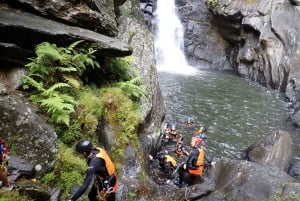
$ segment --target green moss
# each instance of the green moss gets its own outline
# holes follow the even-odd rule
[[[63,193],[63,198],[65,199],[70,196],[69,191],[73,185],[81,185],[85,176],[86,164],[85,160],[78,157],[74,154],[73,149],[74,148],[69,148],[64,145],[61,143],[59,143],[59,149],[55,162],[54,169],[53,171],[46,174],[42,179],[43,182],[48,185],[58,185],[60,188],[65,190]]]
[[[138,126],[142,121],[142,119],[132,100],[125,95],[123,93],[121,89],[114,87],[109,87],[102,90],[103,93],[102,98],[103,107],[105,112],[105,117],[108,122],[116,129],[115,136],[117,140],[115,146],[112,146],[112,152],[115,158],[123,160],[124,155],[124,150],[126,146],[130,144],[134,146],[137,150],[139,146],[138,144],[138,140],[136,132]]]
[[[218,4],[218,0],[209,0],[209,4],[212,8],[216,8],[216,7]]]
[[[10,192],[6,192],[0,193],[0,201],[33,201],[33,200],[25,195],[20,194],[18,191],[8,191]]]
[[[106,69],[107,79],[111,81],[117,82],[122,81],[128,81],[130,80],[137,75],[137,73],[135,69],[133,67],[133,63],[135,62],[136,58],[133,56],[127,56],[129,57],[114,58],[110,59],[108,66],[108,69]]]

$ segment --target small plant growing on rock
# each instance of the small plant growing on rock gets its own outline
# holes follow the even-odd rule
[[[216,7],[218,4],[218,0],[209,0],[209,4],[212,8],[216,8]]]

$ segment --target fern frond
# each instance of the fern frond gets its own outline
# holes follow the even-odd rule
[[[69,46],[65,49],[72,50],[79,44],[83,42],[83,40],[78,40],[80,41],[76,41],[69,45]]]
[[[100,68],[100,64],[96,61],[94,59],[94,66],[97,66],[95,67]]]
[[[48,97],[55,96],[57,92],[55,91],[58,89],[64,88],[66,87],[70,87],[70,85],[66,83],[56,83],[49,88],[44,91],[41,95],[46,96],[44,97]]]
[[[64,72],[62,73],[67,72],[75,72],[78,70],[74,67],[70,66],[66,67],[56,67],[56,69],[60,72]]]
[[[66,103],[65,97],[61,95],[54,95],[56,96],[49,97],[45,99],[40,100],[39,102],[41,105],[41,106],[46,108],[47,109],[47,113],[50,114],[51,120],[57,123],[65,123],[68,127],[69,123],[70,114],[75,112],[74,105],[69,103]]]
[[[43,99],[42,95],[41,97],[40,94],[37,95],[30,95],[29,99],[34,105],[38,105],[41,99]]]
[[[61,61],[63,58],[59,50],[61,49],[57,48],[55,44],[51,44],[47,42],[43,42],[43,43],[37,45],[35,49],[35,53],[37,54],[37,62],[40,63],[44,63],[44,62],[46,58],[53,62],[57,61]]]
[[[28,76],[24,76],[22,80],[23,80],[23,87],[28,88],[30,86],[31,86],[38,90],[39,91],[45,91],[44,87],[43,89],[43,84],[42,82],[38,82],[30,77]]]
[[[61,96],[52,96],[54,97],[49,97],[46,99],[45,99],[39,101],[41,105],[42,106],[47,108],[47,112],[52,113],[50,114],[58,112],[63,112],[63,111],[69,114],[73,112],[75,112],[74,105],[70,104],[71,103],[66,103],[65,99]]]
[[[137,86],[139,86],[143,84],[142,79],[141,77],[136,77],[132,79],[128,81],[128,82]]]
[[[85,70],[86,70],[85,61],[87,58],[87,56],[83,54],[78,54],[74,56],[73,55],[72,61],[73,65],[77,67],[75,68],[77,68],[79,72],[81,72]]]
[[[74,97],[71,96],[66,94],[61,93],[60,96],[60,97],[65,103],[69,103],[73,105],[77,105],[78,104],[76,100],[75,101]]]
[[[145,93],[145,89],[143,85],[137,85],[134,83],[138,82],[139,79],[133,78],[135,79],[129,80],[131,81],[121,82],[117,83],[116,86],[120,88],[127,96],[133,100],[135,100],[139,99],[142,95],[146,95]]]
[[[61,123],[66,125],[69,126],[70,119],[69,114],[65,114],[64,113],[60,114],[56,114],[51,117],[52,121],[56,122],[57,123]]]
[[[65,81],[73,87],[77,89],[80,89],[81,83],[80,84],[80,80],[76,79],[74,76],[70,75],[67,75],[66,74],[62,75],[62,76],[64,80]]]

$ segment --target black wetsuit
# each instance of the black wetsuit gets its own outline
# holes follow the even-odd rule
[[[104,181],[108,181],[109,187],[114,187],[115,184],[117,180],[115,175],[113,173],[110,177],[106,168],[104,159],[98,158],[95,156],[100,152],[96,149],[93,149],[92,153],[87,159],[88,169],[87,167],[86,176],[84,182],[77,192],[71,197],[71,201],[76,201],[87,189],[90,183],[93,179],[95,177],[95,183],[92,187],[88,195],[89,201],[98,201],[97,196],[97,185],[100,191],[105,187],[104,185]],[[106,200],[109,201],[115,201],[115,192],[111,192],[107,194]],[[96,174],[103,178],[102,180],[95,176]]]
[[[167,179],[172,179],[172,172],[174,171],[174,167],[172,166],[171,162],[169,162],[165,160],[166,161],[160,162],[159,163],[159,164],[161,168],[166,175]]]
[[[196,164],[198,159],[199,153],[200,155],[198,148],[196,147],[194,147],[192,151],[187,160],[186,167],[186,169],[183,168],[184,165],[181,166],[178,171],[179,171],[179,184],[181,185],[183,180],[184,172],[188,172],[189,169],[193,169],[195,170],[199,168]],[[188,183],[188,185],[193,185],[195,180],[197,176],[196,176],[192,174],[188,174],[190,175],[190,179]],[[204,154],[204,158],[209,164],[210,162],[210,161]]]

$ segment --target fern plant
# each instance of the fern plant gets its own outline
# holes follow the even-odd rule
[[[100,68],[100,66],[93,55],[95,51],[91,48],[87,48],[87,50],[75,48],[84,41],[80,40],[73,43],[66,47],[58,47],[54,44],[44,42],[36,46],[35,51],[37,57],[29,59],[32,61],[26,65],[29,69],[28,75],[23,77],[23,89],[32,89],[33,94],[29,97],[34,103],[39,105],[45,109],[54,123],[62,123],[69,126],[70,120],[70,115],[75,112],[75,107],[77,103],[72,95],[72,90],[80,88],[81,84],[80,75],[88,68]]]
[[[141,77],[137,77],[125,82],[119,82],[115,84],[115,86],[121,89],[122,89],[123,93],[132,100],[135,101],[139,100],[139,99],[142,95],[146,95],[145,92],[145,88],[142,82],[142,81]]]

